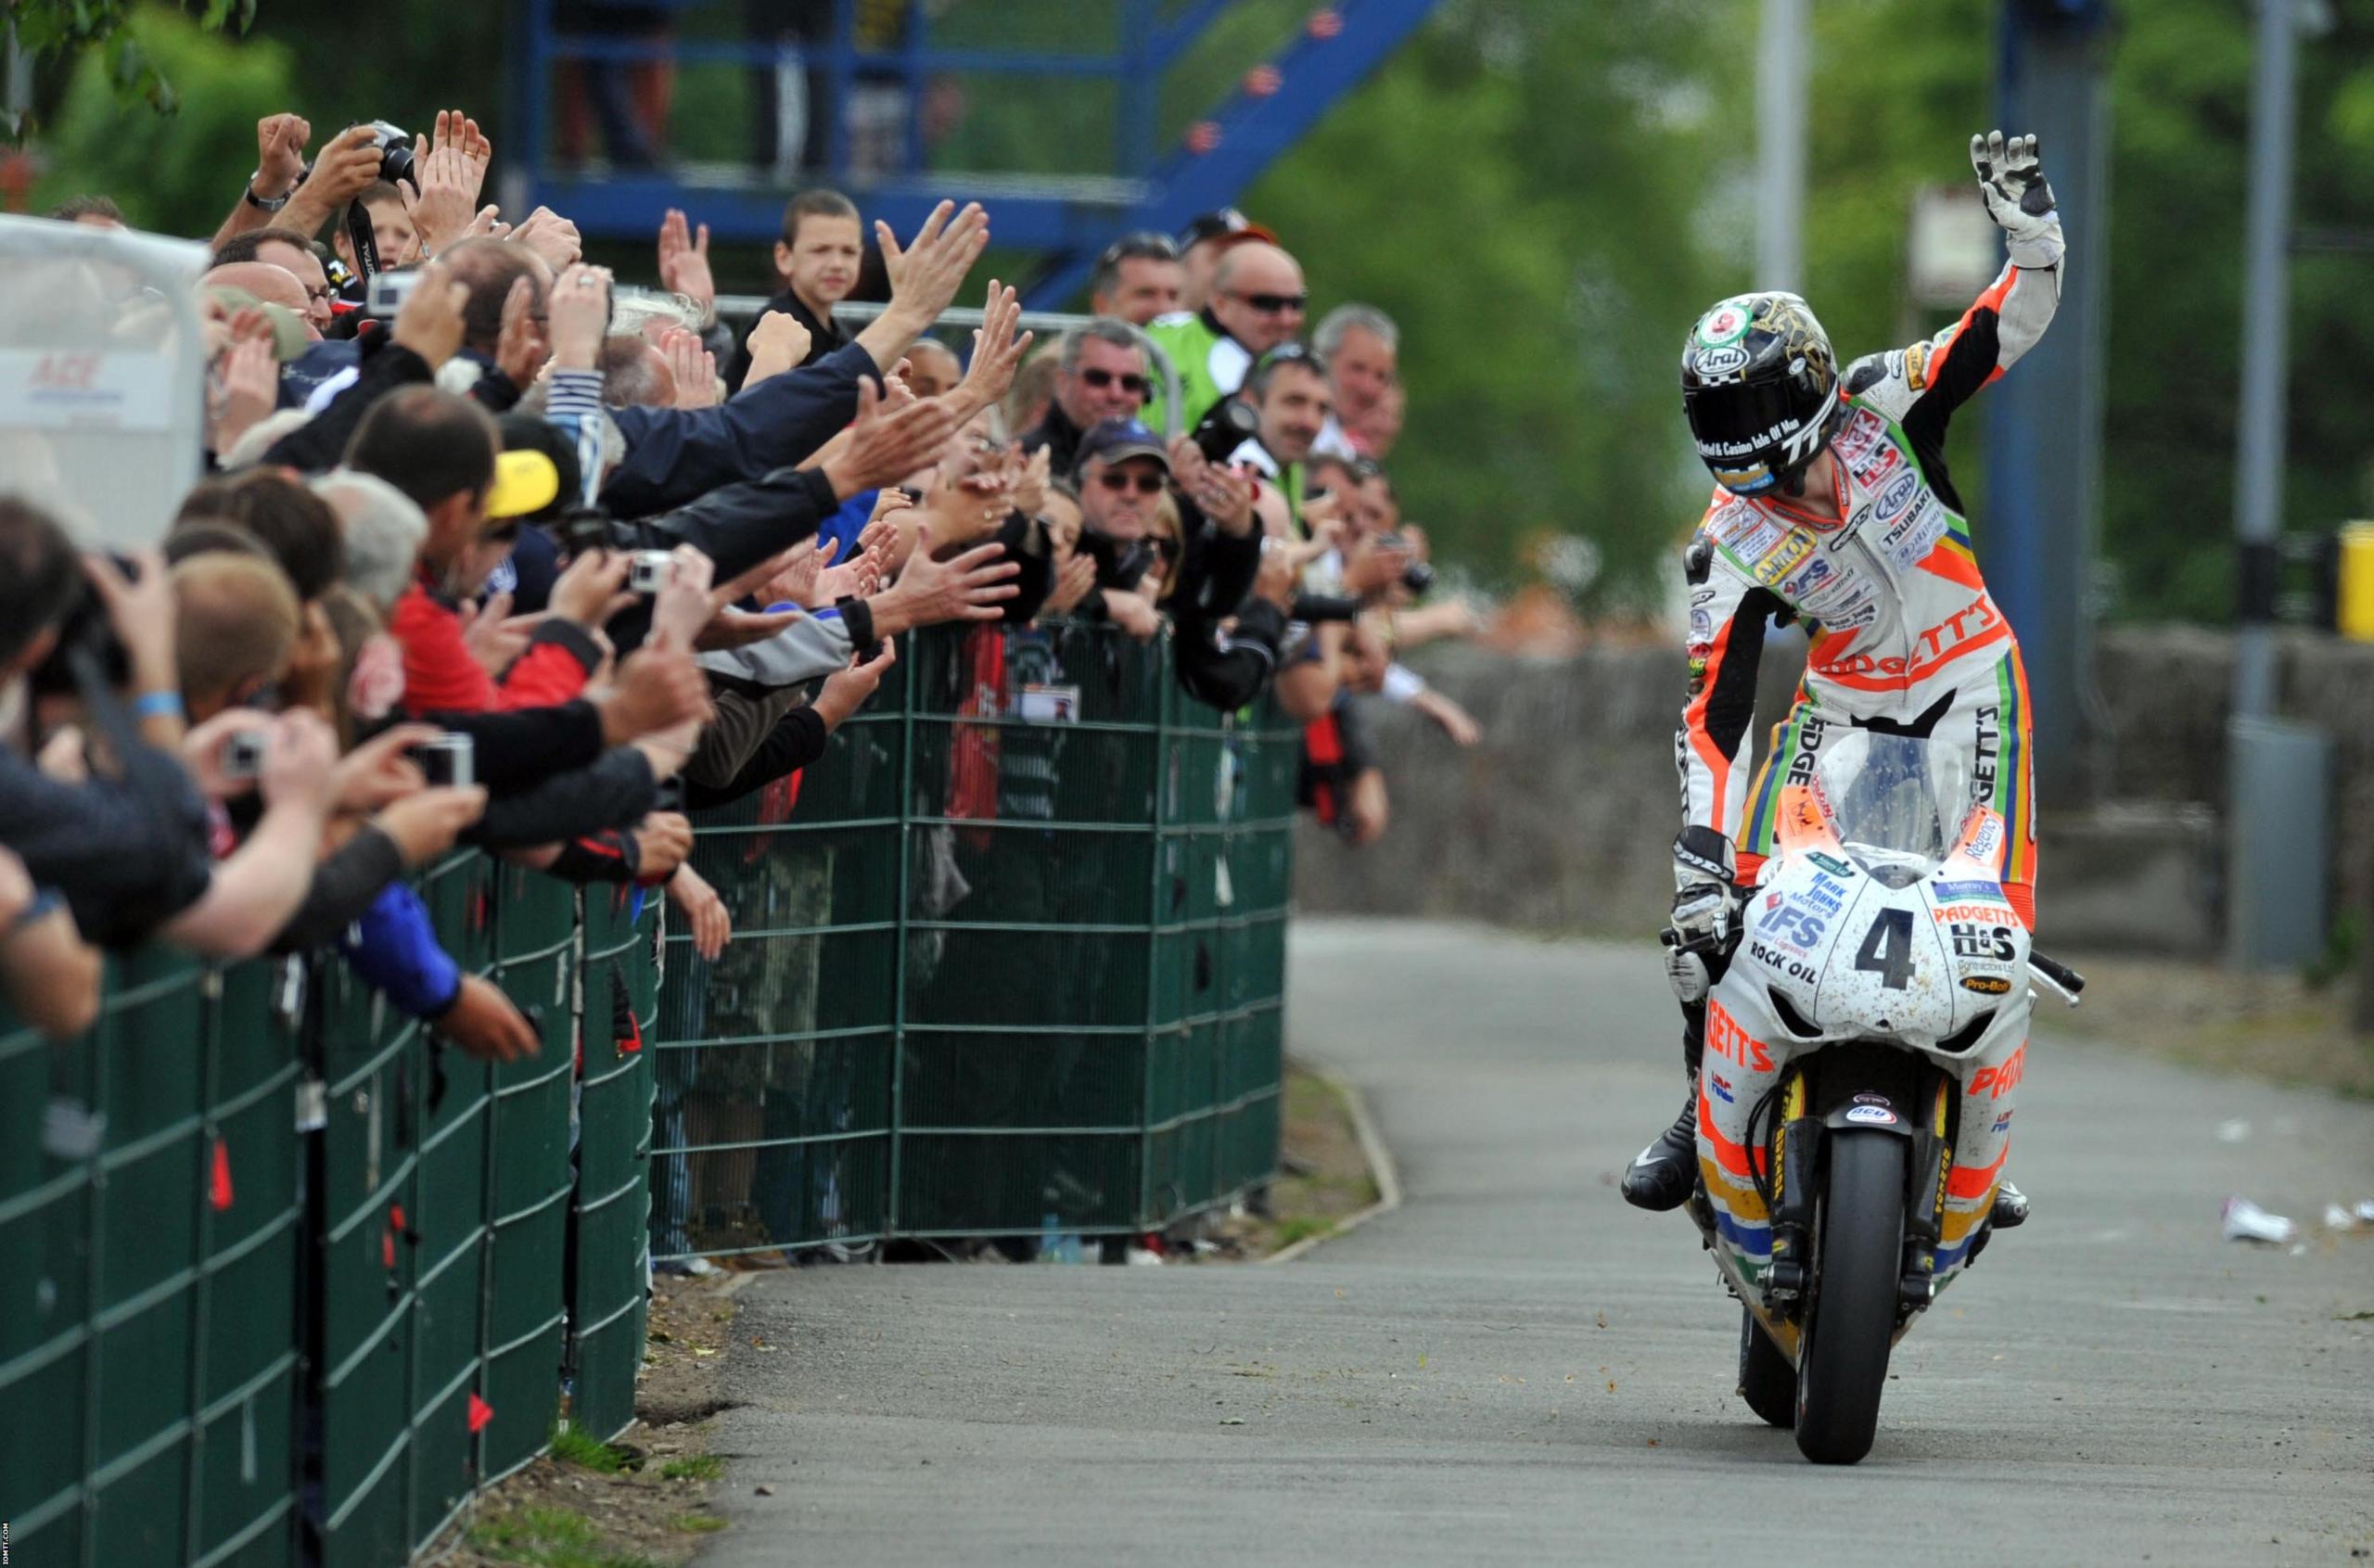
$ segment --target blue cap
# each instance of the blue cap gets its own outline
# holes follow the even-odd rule
[[[1099,422],[1083,435],[1076,454],[1074,473],[1081,472],[1092,458],[1109,464],[1141,456],[1155,460],[1168,474],[1169,464],[1167,449],[1161,440],[1142,422],[1132,418],[1115,418]]]

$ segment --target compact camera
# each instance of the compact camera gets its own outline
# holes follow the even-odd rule
[[[429,787],[469,787],[475,781],[473,737],[465,733],[447,733],[431,741],[425,742],[412,748],[411,755],[422,770]]]
[[[1412,561],[1405,570],[1401,581],[1412,595],[1423,595],[1434,584],[1436,576],[1432,566],[1423,561]],[[1410,547],[1407,538],[1398,532],[1381,534],[1377,542],[1390,548],[1406,549]]]
[[[401,271],[381,271],[371,274],[366,287],[365,306],[366,313],[374,317],[391,318],[399,314],[409,296],[423,275],[416,268]]]
[[[268,750],[268,737],[265,732],[258,730],[237,732],[231,736],[221,753],[220,771],[225,780],[252,780],[261,777]]]
[[[630,564],[627,584],[629,591],[644,596],[657,594],[673,578],[675,563],[670,552],[663,550],[640,550],[633,553]]]

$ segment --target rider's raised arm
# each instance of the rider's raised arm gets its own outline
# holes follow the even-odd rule
[[[1732,523],[1754,527],[1755,509],[1737,504],[1717,507],[1692,538],[1683,558],[1689,595],[1689,699],[1675,740],[1685,829],[1701,826],[1736,841],[1748,789],[1745,744],[1753,720],[1757,672],[1768,628],[1789,613],[1780,600],[1740,568],[1716,535]]]
[[[2009,261],[1995,280],[1958,322],[1930,338],[1899,351],[1867,356],[1848,367],[1845,389],[1900,423],[1916,440],[1940,441],[1952,411],[2009,367],[2040,338],[2056,311],[2061,290],[2065,243],[2051,193],[2041,173],[2034,139],[1997,135],[1972,140],[1972,154],[1985,204],[2007,236]]]

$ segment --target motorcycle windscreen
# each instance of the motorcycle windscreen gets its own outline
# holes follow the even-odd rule
[[[1785,784],[1780,791],[1775,837],[1779,859],[1819,850],[1839,855],[1844,849],[1835,827],[1826,791],[1816,778],[1804,783]]]
[[[1875,875],[1917,878],[1933,873],[1957,843],[1972,802],[1971,768],[1959,749],[1945,742],[1855,729],[1824,746],[1816,761],[1813,779],[1828,824],[1848,854]]]

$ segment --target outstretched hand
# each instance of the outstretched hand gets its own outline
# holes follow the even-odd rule
[[[891,283],[893,307],[913,312],[926,325],[938,316],[954,298],[964,277],[989,242],[988,215],[977,203],[969,203],[958,211],[951,201],[943,200],[929,214],[912,243],[902,248],[888,223],[876,220],[875,228],[886,271]]]
[[[1980,184],[1982,198],[1993,219],[2014,242],[2037,237],[2047,229],[2054,210],[2054,198],[2041,172],[2039,139],[2034,135],[2015,135],[2006,138],[2000,130],[1972,137],[1970,152]]]
[[[993,278],[989,283],[982,326],[973,333],[974,352],[957,392],[968,415],[1002,400],[1036,335],[1031,332],[1016,332],[1022,312],[1015,290]]]
[[[705,312],[713,311],[716,292],[708,258],[709,227],[705,223],[693,230],[683,210],[670,208],[664,217],[657,242],[658,271],[663,287],[694,301]]]

